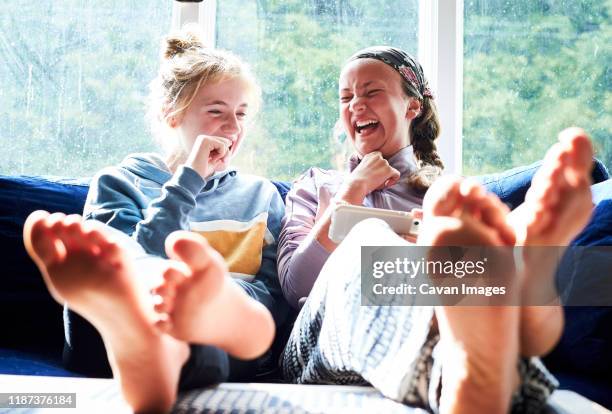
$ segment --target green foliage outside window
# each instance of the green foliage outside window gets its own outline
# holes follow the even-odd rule
[[[610,68],[612,57],[612,0],[553,1],[549,0],[507,2],[498,0],[465,1],[463,164],[465,175],[499,171],[541,159],[547,149],[556,139],[557,132],[568,126],[575,125],[583,127],[594,139],[598,157],[610,168],[612,164],[612,75]]]
[[[102,1],[58,0],[37,1],[13,0],[0,3],[0,174],[47,174],[63,176],[90,176],[105,166],[120,162],[130,152],[154,150],[154,146],[145,118],[144,100],[148,83],[157,72],[160,37],[170,29],[172,8],[165,2],[159,2],[156,7],[140,0],[106,0]]]
[[[50,174],[66,176],[90,176],[105,165],[115,164],[130,152],[155,150],[144,116],[148,82],[155,76],[160,38],[169,30],[171,18],[170,2],[144,2],[139,0],[61,1],[40,1],[14,0],[0,5],[0,174]],[[599,158],[612,168],[612,74],[610,70],[612,35],[612,0],[465,0],[463,173],[498,171],[540,159],[560,129],[573,124],[582,126],[594,137]],[[217,45],[234,51],[252,64],[264,89],[264,105],[237,161],[243,170],[278,179],[292,179],[310,166],[332,167],[339,146],[331,136],[337,117],[337,79],[343,61],[359,48],[375,44],[391,44],[417,54],[418,0],[375,1],[371,0],[263,0],[253,1],[225,0],[217,2]]]

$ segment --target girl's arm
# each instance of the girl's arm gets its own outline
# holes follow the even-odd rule
[[[334,204],[343,203],[362,205],[366,196],[374,190],[392,186],[398,181],[400,173],[389,165],[379,152],[366,154],[355,169],[345,178],[336,195],[329,194],[324,187],[318,188],[315,182],[315,170],[310,170],[295,183],[286,200],[286,212],[283,222],[279,246],[279,275],[284,295],[292,306],[297,308],[299,300],[309,294],[324,264],[329,256],[336,248],[337,244],[330,240],[328,234]]]
[[[317,219],[312,231],[314,237],[327,251],[332,252],[336,249],[337,245],[328,236],[334,204],[345,204],[362,205],[366,196],[375,190],[393,186],[399,179],[400,175],[399,171],[389,165],[388,161],[382,157],[381,152],[372,152],[364,156],[353,171],[346,176],[342,184],[332,199],[323,200],[319,196]]]
[[[317,239],[312,231],[316,221],[317,209],[320,201],[313,170],[312,169],[294,183],[293,187],[286,197],[286,204],[285,215],[279,241],[278,258],[278,267],[279,277],[283,293],[292,307],[297,308],[300,298],[308,296],[313,285],[330,253]]]
[[[129,235],[141,245],[147,253],[165,257],[164,241],[171,232],[178,230],[188,230],[190,214],[196,205],[196,197],[205,186],[205,182],[197,172],[190,168],[182,166],[178,168],[174,176],[162,186],[161,195],[152,199],[152,194],[147,195],[146,191],[154,191],[141,188],[139,184],[139,178],[124,170],[116,168],[105,170],[94,178],[91,184],[84,211],[85,218],[98,220]]]

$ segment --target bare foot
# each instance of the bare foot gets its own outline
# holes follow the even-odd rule
[[[239,358],[251,359],[259,356],[269,349],[274,337],[275,327],[271,314],[265,306],[253,299],[236,283],[230,277],[224,260],[219,253],[212,248],[202,236],[190,232],[180,231],[171,234],[166,241],[166,249],[168,256],[177,262],[165,272],[163,284],[153,291],[163,299],[154,309],[168,317],[157,324],[159,328],[176,338],[189,342],[216,346]]]
[[[515,306],[437,306],[435,312],[442,350],[442,390],[439,411],[447,413],[505,413],[509,410],[511,395],[518,385],[518,373],[517,368],[519,349],[519,308]],[[495,196],[486,194],[483,189],[473,182],[450,177],[443,177],[434,184],[425,197],[423,231],[419,238],[419,244],[433,246],[511,246],[514,242],[514,233],[505,223],[507,209]]]
[[[119,380],[124,398],[136,412],[168,412],[175,401],[180,371],[189,354],[188,345],[158,331],[154,325],[156,315],[148,301],[148,293],[138,285],[129,259],[117,244],[106,236],[102,224],[93,222],[82,222],[80,216],[66,216],[60,213],[51,214],[39,210],[29,215],[24,227],[24,240],[27,251],[39,268],[46,284],[54,299],[61,303],[67,302],[70,307],[91,322],[100,333],[104,341],[114,376]]]
[[[424,224],[418,238],[418,244],[426,246],[512,246],[515,242],[514,230],[506,224],[506,216],[509,210],[498,198],[491,194],[486,193],[484,189],[474,181],[451,176],[444,176],[437,180],[435,185],[428,190],[423,206]]]
[[[593,208],[590,190],[593,150],[590,140],[585,132],[578,128],[569,128],[559,133],[559,142],[553,145],[546,154],[541,167],[534,176],[531,186],[526,195],[525,202],[508,215],[508,221],[517,235],[517,246],[566,246],[587,224]]]
[[[517,246],[567,246],[589,221],[592,211],[592,201],[590,187],[593,151],[591,142],[585,132],[578,128],[568,128],[560,133],[558,142],[546,153],[542,166],[535,175],[524,203],[508,215],[508,222],[517,233]],[[521,318],[521,349],[524,355],[542,355],[550,351],[561,335],[563,326],[563,313],[559,305],[552,306],[523,306]],[[550,247],[545,249],[524,249],[523,259],[524,265],[524,294],[526,303],[541,302],[547,298],[555,299],[554,275],[563,249]]]

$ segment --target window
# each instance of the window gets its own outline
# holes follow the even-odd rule
[[[466,0],[464,6],[464,66],[463,165],[465,175],[499,171],[541,159],[547,149],[556,139],[556,133],[570,125],[582,126],[594,139],[598,158],[612,168],[612,74],[610,70],[612,35],[612,2],[597,0],[525,0],[509,2],[504,0]]]
[[[427,73],[429,79],[446,86],[436,92],[443,122],[454,107],[460,114],[442,126],[445,136],[440,141],[442,152],[447,159],[463,147],[463,173],[467,175],[497,171],[539,160],[562,128],[573,124],[583,126],[594,138],[598,157],[612,168],[611,72],[609,67],[612,39],[612,0],[452,0],[432,3],[415,0],[310,0],[207,1],[199,5],[180,3],[196,13],[187,18],[205,23],[217,46],[234,51],[252,65],[264,90],[264,105],[235,163],[243,170],[277,179],[292,179],[310,166],[332,167],[342,146],[332,137],[337,115],[337,79],[342,64],[353,51],[374,44],[392,44],[417,55],[418,47],[431,54],[424,67],[433,62],[437,73]],[[116,164],[128,153],[155,149],[145,117],[144,101],[158,65],[159,41],[172,25],[173,2],[168,1],[108,0],[99,3],[70,0],[13,1],[0,3],[0,174],[48,174],[68,176],[90,176],[106,165]],[[453,39],[461,39],[461,30],[448,24],[454,12],[448,12],[451,3],[459,11],[463,3],[463,84],[456,82],[463,106],[444,98],[454,74],[442,53]],[[424,17],[432,13],[439,17],[439,28],[429,30]],[[453,167],[461,165],[460,159],[446,164]]]
[[[0,140],[0,174],[49,174],[67,176],[90,176],[106,165],[117,163],[130,152],[152,150],[153,144],[145,118],[144,99],[148,93],[147,85],[157,71],[160,38],[170,29],[172,7],[166,2],[145,2],[138,0],[106,0],[102,2],[87,2],[72,0],[14,0],[0,3]]]

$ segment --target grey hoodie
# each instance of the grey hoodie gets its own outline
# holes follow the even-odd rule
[[[181,165],[173,175],[160,156],[152,153],[130,155],[117,166],[105,168],[92,179],[84,210],[84,218],[98,220],[132,237],[150,254],[166,258],[164,241],[171,232],[178,230],[193,231],[203,235],[224,257],[235,280],[252,297],[266,306],[271,312],[278,326],[286,320],[287,307],[278,282],[276,263],[277,246],[281,220],[284,213],[284,204],[275,186],[269,181],[259,177],[237,173],[232,169],[219,172],[205,180],[193,169]]]

